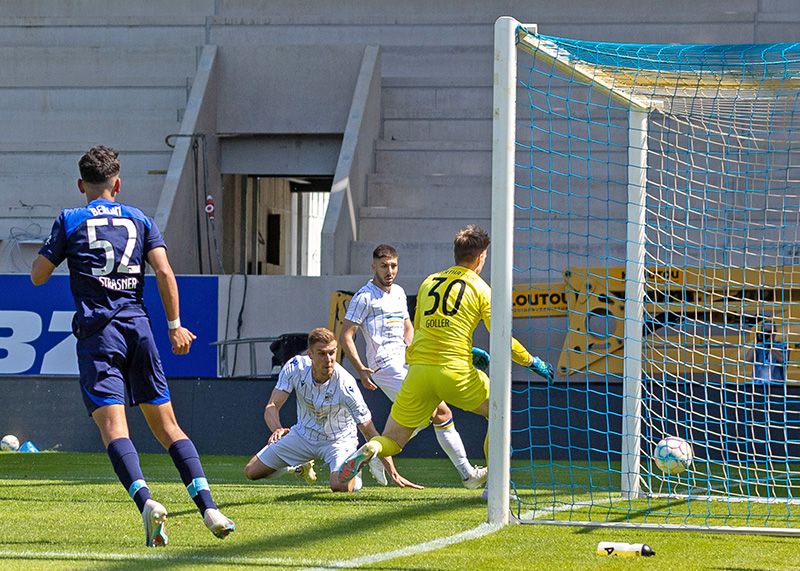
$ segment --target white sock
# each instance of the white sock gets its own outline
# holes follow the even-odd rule
[[[358,474],[354,479],[354,485],[352,491],[353,492],[357,492],[362,488],[363,484],[362,478],[360,474]]]
[[[461,476],[462,479],[466,479],[473,474],[473,468],[467,457],[463,442],[459,434],[455,428],[453,418],[439,425],[434,424],[435,432],[437,440],[441,448],[447,455]]]
[[[274,479],[282,476],[286,474],[294,471],[296,467],[292,466],[288,466],[281,468],[277,469],[272,473],[265,477],[267,479]]]

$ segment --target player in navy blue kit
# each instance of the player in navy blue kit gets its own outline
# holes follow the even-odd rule
[[[164,528],[167,512],[161,504],[152,499],[140,467],[138,454],[129,436],[125,408],[126,399],[131,406],[139,406],[153,434],[169,452],[191,497],[203,516],[205,525],[220,539],[235,530],[235,524],[220,512],[214,502],[195,446],[178,424],[173,411],[169,391],[142,298],[145,262],[152,266],[168,322],[169,336],[173,352],[179,355],[187,354],[196,336],[180,324],[177,282],[167,256],[165,243],[155,223],[140,210],[114,201],[121,188],[118,152],[106,147],[96,145],[80,158],[78,188],[87,198],[87,206],[63,210],[55,222],[50,235],[33,263],[31,278],[35,286],[45,283],[59,264],[67,259],[76,311],[73,321],[73,332],[76,337],[81,390],[86,407],[98,427],[115,472],[142,514],[147,546],[163,546],[168,543]]]

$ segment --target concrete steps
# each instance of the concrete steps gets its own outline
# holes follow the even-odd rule
[[[467,140],[472,141],[491,140],[492,130],[492,121],[488,119],[422,119],[418,120],[398,119],[385,119],[383,124],[384,136],[387,140],[427,140],[432,141]]]
[[[376,174],[368,176],[368,197],[367,206],[382,206],[396,208],[427,208],[439,210],[452,208],[455,201],[459,204],[478,206],[489,203],[491,196],[491,177],[480,175],[469,176],[465,175],[398,176],[391,174]]]
[[[44,157],[28,152],[8,152],[0,153],[0,176],[7,175],[33,175],[40,177],[49,175],[64,176],[77,179],[79,174],[77,164],[79,157],[75,155],[75,150],[44,152]],[[162,170],[167,168],[169,159],[169,153],[153,151],[149,152],[129,151],[122,146],[120,158],[122,165],[123,175],[128,177],[148,174],[155,170]]]
[[[381,174],[391,174],[407,176],[456,174],[465,175],[486,175],[491,173],[491,145],[483,142],[465,141],[384,141],[378,142],[376,150],[376,171]]]
[[[592,243],[576,240],[570,241],[562,240],[549,242],[528,250],[515,253],[514,265],[516,274],[522,281],[543,282],[551,280],[558,284],[563,281],[562,270],[568,267],[587,267],[607,265],[624,265],[625,255],[625,244],[620,242]],[[400,259],[400,270],[403,275],[415,275],[424,276],[453,265],[452,235],[448,241],[428,241],[398,240],[390,242],[398,251]],[[371,253],[382,240],[364,240],[354,241],[351,246],[351,274],[370,274]],[[488,280],[488,270],[484,277]],[[491,258],[491,247],[488,254]]]
[[[89,141],[108,141],[108,145],[123,146],[129,150],[168,150],[164,142],[165,136],[179,129],[179,110],[185,105],[186,89],[173,87],[139,88],[0,88],[0,113],[7,114],[5,127],[0,133],[0,150],[51,150],[81,148]]]
[[[76,182],[79,177],[77,162],[80,155],[91,144],[84,141],[80,144],[28,144],[24,151],[19,144],[0,145],[0,272],[30,272],[30,264],[39,248],[49,234],[53,221],[62,208],[73,207],[85,204],[85,198],[77,189]],[[123,140],[119,139],[122,165],[122,189],[119,200],[136,206],[152,217],[155,213],[170,157],[169,152],[137,152],[125,148]],[[116,144],[115,137],[103,138],[110,144]]]
[[[77,166],[77,158],[80,154],[70,153],[75,159],[74,172],[62,175],[48,175],[37,178],[29,175],[13,174],[0,174],[0,195],[6,197],[0,204],[0,216],[11,217],[15,216],[24,217],[28,215],[28,209],[25,205],[35,206],[34,212],[49,216],[56,215],[61,208],[70,207],[82,204],[85,199],[77,190],[76,182],[79,177]],[[122,190],[118,198],[122,202],[128,202],[153,215],[163,183],[163,175],[143,175],[134,173],[126,174],[129,161],[124,153],[120,156],[123,161]]]
[[[397,241],[407,241],[413,236],[429,242],[452,242],[455,233],[461,228],[470,223],[475,223],[484,228],[490,228],[490,208],[487,204],[485,208],[431,209],[409,209],[386,207],[368,207],[360,209],[359,239],[378,241],[384,240],[390,243]]]
[[[187,91],[186,86],[176,87],[123,87],[101,86],[92,88],[84,87],[26,87],[0,88],[0,112],[18,112],[33,111],[41,113],[59,113],[84,112],[90,106],[94,112],[104,115],[132,112],[140,116],[161,116],[166,111],[171,111],[186,104]]]
[[[149,48],[83,47],[0,47],[0,87],[143,87],[186,86],[195,73],[197,57],[196,47]]]
[[[426,46],[411,46],[405,47],[397,46],[387,47],[382,54],[382,77],[388,82],[398,78],[435,78],[440,82],[446,78],[474,85],[492,85],[493,63],[491,38],[487,45],[458,45],[430,47]]]
[[[132,2],[121,0],[3,0],[0,12],[0,45],[7,47],[69,48],[99,46],[162,49],[166,46],[176,47],[199,46],[205,43],[207,18],[214,13],[215,0],[173,0],[166,2],[155,0],[139,0]]]
[[[0,113],[5,117],[4,128],[0,134],[0,241],[6,243],[0,248],[7,256],[0,255],[0,271],[19,271],[13,252],[31,249],[48,235],[53,220],[61,209],[86,203],[74,184],[79,176],[77,161],[81,153],[93,145],[101,143],[119,149],[122,166],[122,192],[119,199],[137,206],[151,216],[155,214],[172,150],[163,142],[166,136],[179,130],[181,113],[188,95],[188,86],[195,72],[197,54],[194,46],[124,47],[114,45],[107,47],[71,45],[67,47],[0,46]],[[102,27],[89,25],[94,31]],[[0,40],[5,28],[0,27]]]
[[[107,46],[140,48],[144,47],[161,48],[166,46],[179,47],[204,45],[206,36],[205,15],[167,16],[152,14],[146,17],[111,17],[106,19],[71,17],[4,17],[0,11],[0,45],[8,47],[48,47]],[[53,1],[53,7],[61,4]]]
[[[169,20],[175,18],[188,19],[194,14],[204,14],[213,13],[215,0],[171,0],[166,3],[160,0],[139,0],[132,2],[124,0],[34,0],[3,0],[2,19],[18,18],[25,19],[71,19],[94,25],[121,18],[140,19],[160,19]]]
[[[383,86],[382,97],[383,119],[393,119],[397,118],[410,119],[426,118],[433,119],[492,119],[492,86],[480,87],[433,87],[421,85],[410,87],[399,87]]]
[[[473,222],[488,230],[491,224],[491,205],[480,205],[465,205],[448,209],[427,209],[380,207],[364,207],[360,209],[361,224],[359,238],[371,240],[389,239],[394,240],[407,240],[409,236],[418,236],[430,241],[450,241],[457,230]],[[524,209],[520,208],[515,209],[515,227],[522,232],[548,232],[555,236],[587,237],[589,241],[612,239],[625,239],[625,210],[620,208],[616,216],[604,214],[602,228],[598,226],[596,221],[572,212],[555,213],[545,207],[533,206]]]
[[[378,142],[376,149],[377,173],[404,176],[435,175],[476,175],[489,176],[491,172],[491,142],[454,140],[442,141],[383,141]],[[570,152],[570,141],[565,139],[563,143],[564,149],[545,157],[541,154],[530,157],[525,149],[518,149],[517,163],[521,165],[536,164],[537,157],[540,161],[539,168],[545,165],[556,174],[571,175],[573,184],[592,176],[592,172],[602,173],[603,177],[610,176],[610,180],[626,180],[627,166],[627,150],[621,147],[609,147],[593,150],[588,161],[584,148],[583,153],[576,143]],[[521,166],[518,170],[519,176],[525,176],[527,167]]]
[[[400,244],[412,254],[413,262],[404,255],[404,271],[427,273],[452,262],[452,239],[456,231],[471,222],[491,228],[492,53],[483,46],[451,47],[433,49],[391,47],[384,52],[382,94],[383,138],[376,146],[376,172],[368,177],[367,206],[360,209],[359,241],[353,244],[353,271],[369,271],[357,258],[381,241]],[[625,219],[625,186],[611,186],[611,195],[621,197],[613,201],[591,199],[586,180],[600,176],[625,182],[627,174],[627,132],[623,129],[600,129],[595,121],[590,132],[589,122],[549,120],[548,124],[532,122],[530,114],[523,113],[517,124],[520,142],[553,150],[548,154],[518,148],[517,165],[529,165],[533,161],[535,168],[517,167],[516,176],[536,187],[554,189],[550,192],[517,190],[517,222],[519,238],[534,249],[572,252],[587,258],[594,253],[613,250],[624,235],[624,225],[615,225],[618,218]],[[612,220],[596,235],[592,235],[587,214],[604,211]],[[625,116],[612,110],[610,118],[624,124]],[[564,83],[555,87],[565,93],[571,87]],[[521,88],[517,96],[524,101],[529,95]],[[592,140],[591,153],[587,151],[587,140]],[[570,221],[582,217],[583,224]],[[594,140],[604,134],[604,141]]]
[[[405,275],[417,275],[424,276],[453,264],[452,236],[449,242],[424,242],[408,240],[390,242],[398,251],[400,262],[400,271]],[[371,275],[371,267],[372,251],[382,240],[359,240],[352,243],[351,248],[351,274],[358,274]]]
[[[43,117],[34,112],[17,113],[13,118],[4,122],[4,128],[0,135],[0,151],[12,151],[29,150],[34,151],[79,149],[94,141],[102,141],[109,146],[140,150],[151,150],[160,143],[166,152],[168,148],[164,142],[166,135],[177,132],[181,124],[176,120],[177,111],[173,110],[173,116],[171,121],[160,118],[140,118],[123,115],[99,117],[97,121],[87,122],[85,118],[76,115]]]

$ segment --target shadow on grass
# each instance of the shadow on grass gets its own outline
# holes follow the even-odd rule
[[[453,511],[471,503],[470,499],[454,498],[445,500],[440,497],[420,499],[413,498],[413,504],[407,506],[405,498],[398,502],[375,496],[375,502],[386,508],[377,513],[368,512],[357,516],[336,518],[298,529],[280,521],[275,521],[270,533],[261,538],[240,542],[235,534],[217,546],[194,549],[189,552],[178,552],[173,559],[166,555],[155,560],[108,561],[99,556],[96,560],[107,563],[107,569],[132,570],[163,568],[166,563],[170,569],[182,568],[193,569],[202,565],[255,566],[285,569],[304,567],[291,564],[302,561],[302,554],[295,555],[301,545],[306,553],[315,554],[309,557],[308,567],[321,562],[317,553],[324,553],[318,543],[334,541],[345,543],[361,542],[363,547],[348,558],[368,555],[373,551],[387,551],[392,549],[380,546],[380,538],[392,533],[395,521],[404,521],[420,516],[435,519],[438,513]],[[352,495],[327,492],[303,492],[274,498],[276,502],[294,501],[299,502],[308,501],[335,504],[345,502],[359,504],[358,497],[351,499]],[[388,570],[399,569],[414,569],[407,566],[399,567],[387,562],[371,568]],[[237,504],[232,503],[219,506],[224,510]],[[329,564],[321,567],[335,569],[334,565]],[[239,525],[247,525],[246,521],[238,521]],[[176,515],[193,512],[173,512]],[[277,559],[274,563],[267,560],[271,558]],[[243,504],[252,506],[252,501]]]
[[[631,508],[628,512],[622,513],[616,517],[609,518],[605,521],[616,523],[630,521],[634,522],[640,518],[646,518],[649,516],[657,516],[664,519],[668,518],[670,512],[665,510],[669,510],[674,506],[686,504],[686,500],[680,499],[666,500],[658,502],[653,502],[645,508],[635,509]]]
[[[302,491],[275,496],[272,501],[281,503],[300,502],[326,503],[339,505],[343,504],[374,505],[387,506],[387,498],[379,492],[380,488],[373,487],[365,491],[354,493],[334,493],[326,489],[319,488],[315,490]],[[394,498],[389,502],[404,503],[414,502],[431,503],[441,500],[457,502],[460,508],[472,505],[485,505],[479,494],[454,498],[452,494],[433,492],[428,488],[425,494],[419,494],[414,490],[408,489],[400,492],[408,495],[399,500]],[[390,487],[389,490],[397,490]]]
[[[42,554],[27,553],[24,558],[10,553],[0,554],[0,568],[5,568],[8,564],[44,568],[49,560],[73,561],[98,569],[134,570],[163,568],[165,564],[171,569],[258,567],[281,569],[301,568],[305,557],[309,561],[306,566],[401,548],[416,541],[398,536],[398,521],[413,526],[414,519],[447,519],[438,514],[482,506],[479,496],[467,496],[460,488],[442,489],[429,488],[423,493],[393,488],[393,494],[384,493],[385,488],[370,487],[357,494],[336,494],[319,487],[275,490],[261,501],[251,498],[245,501],[225,502],[219,506],[224,511],[239,507],[251,508],[246,518],[236,518],[239,528],[250,533],[242,537],[239,533],[214,545],[194,545],[188,540],[194,534],[207,534],[192,504],[170,512],[171,517],[191,519],[191,523],[180,523],[184,540],[180,543],[174,540],[166,550],[132,549],[127,543],[116,548],[113,537],[97,546],[97,554],[81,553],[62,543],[41,543]],[[105,455],[81,455],[79,463],[66,455],[47,462],[35,461],[25,466],[13,466],[0,479],[0,490],[6,487],[42,489],[71,483],[78,484],[115,484]],[[153,459],[146,468],[149,482],[158,483],[161,475],[171,476],[163,480],[174,484],[180,480],[167,456]],[[127,496],[105,502],[119,504],[119,510],[131,510]],[[414,568],[394,566],[391,560],[369,568],[388,570]],[[4,480],[26,480],[33,476],[37,478],[53,478],[53,482],[4,482]],[[330,552],[340,546],[352,546],[352,552],[339,555]],[[430,536],[418,539],[424,541],[440,537],[435,526],[430,526]],[[253,493],[259,493],[259,485],[243,482],[234,487],[253,488]],[[381,540],[383,536],[399,546],[387,548]],[[299,525],[286,516],[287,511],[302,521]],[[284,508],[272,510],[269,504],[281,504]],[[30,501],[54,501],[32,497]],[[425,473],[429,471],[418,468],[414,472]]]
[[[576,505],[573,510],[559,510],[565,515],[575,513],[579,514],[574,519],[577,527],[580,522],[587,521],[607,523],[618,523],[629,522],[634,523],[641,519],[647,520],[649,516],[667,517],[668,510],[675,506],[687,503],[684,499],[677,498],[670,500],[664,500],[657,502],[651,502],[647,507],[635,508],[629,504],[624,512],[622,507],[612,507],[607,504],[599,503],[593,507],[582,505]],[[595,531],[596,527],[590,525],[575,528],[575,534],[588,534]],[[549,518],[542,518],[541,523],[553,520]],[[519,517],[519,510],[512,510],[515,516]],[[617,506],[627,501],[620,498]],[[536,523],[536,521],[525,520],[525,523]],[[571,517],[566,521],[573,521]]]

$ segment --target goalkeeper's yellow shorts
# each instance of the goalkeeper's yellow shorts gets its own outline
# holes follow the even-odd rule
[[[400,425],[411,428],[427,425],[432,414],[438,405],[442,401],[467,411],[475,411],[489,396],[489,379],[486,374],[469,365],[427,365],[415,364],[409,366],[408,373],[391,408],[391,415]]]

